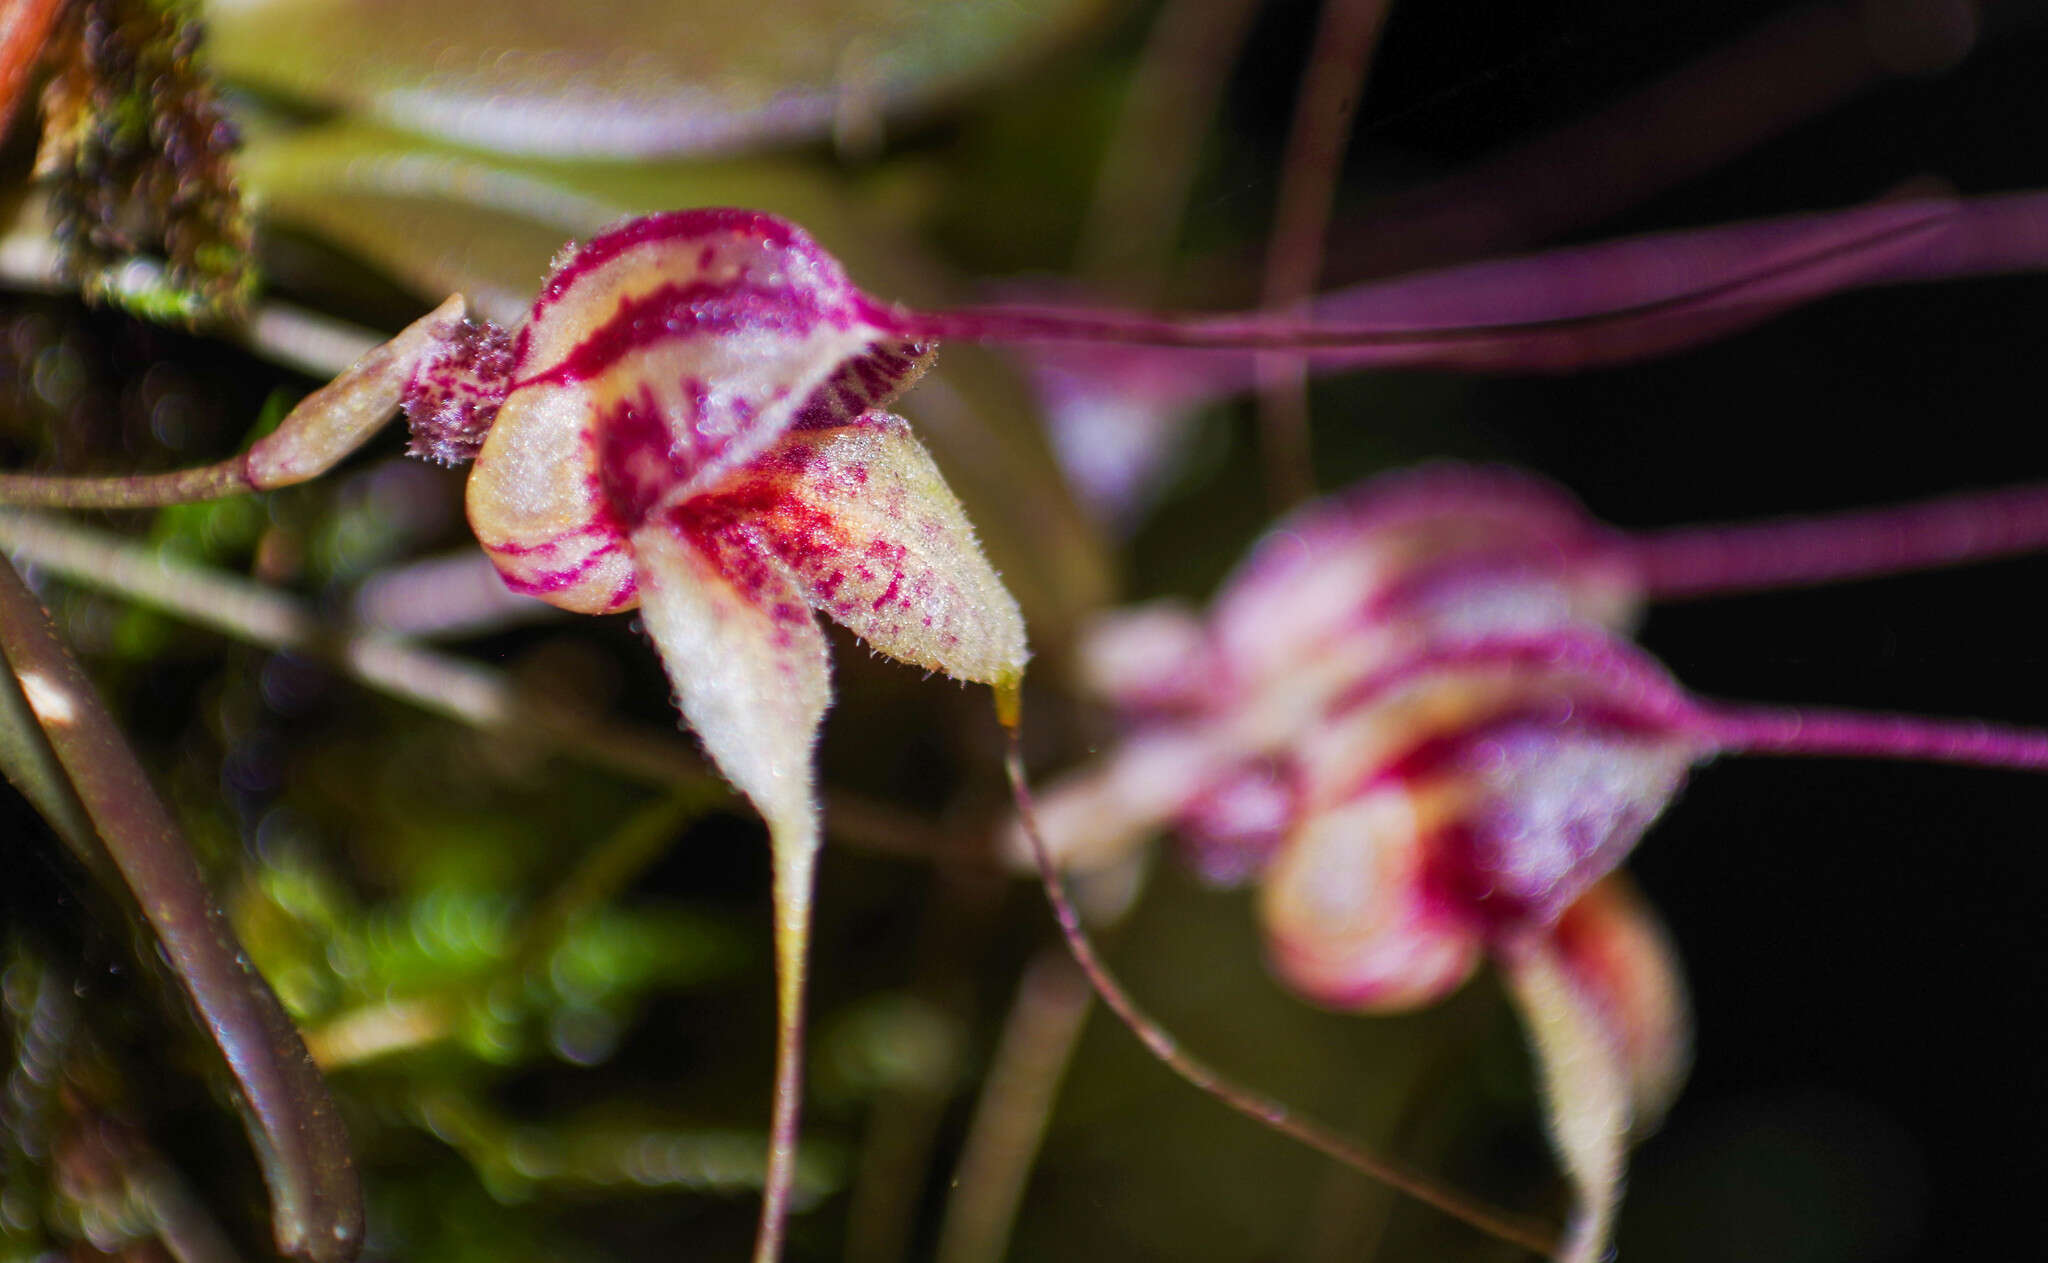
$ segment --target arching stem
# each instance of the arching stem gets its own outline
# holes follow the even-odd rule
[[[1592,308],[1586,314],[1485,323],[1443,323],[1393,320],[1354,322],[1336,318],[1301,318],[1290,313],[1256,312],[1187,317],[1132,312],[1038,306],[994,306],[925,311],[869,301],[862,315],[883,331],[910,340],[964,340],[988,343],[1085,342],[1207,350],[1341,352],[1398,347],[1473,352],[1527,340],[1536,333],[1585,334],[1650,316],[1668,317],[1739,311],[1748,303],[1766,309],[1814,296],[1787,283],[1813,271],[1889,247],[1902,247],[1952,224],[1959,211],[1953,202],[1931,201],[1916,210],[1897,213],[1869,230],[1830,239],[1814,247],[1657,298]]]
[[[1014,704],[1005,707],[999,690],[999,713],[1006,711],[1009,742],[1005,765],[1023,828],[1067,946],[1100,998],[1157,1059],[1193,1086],[1240,1113],[1359,1172],[1497,1238],[1549,1257],[1559,1247],[1555,1230],[1486,1205],[1368,1151],[1318,1121],[1298,1116],[1282,1102],[1240,1086],[1186,1050],[1133,1000],[1095,952],[1040,831],[1024,767]]]
[[[2048,771],[2048,732],[1967,720],[1946,720],[1894,714],[1869,714],[1821,708],[1784,708],[1699,702],[1686,726],[1728,753],[1856,758],[1930,762],[2021,771]]]
[[[221,498],[259,489],[249,476],[246,460],[240,456],[211,465],[153,475],[114,476],[99,478],[25,474],[0,474],[0,504],[47,508],[88,509],[133,509],[174,505]]]
[[[1617,544],[1617,551],[1654,599],[1676,599],[1793,587],[1881,576],[2016,555],[2048,548],[2048,485],[2039,483],[1982,492],[1972,492],[1913,504],[1730,526],[1687,527],[1639,533]]]

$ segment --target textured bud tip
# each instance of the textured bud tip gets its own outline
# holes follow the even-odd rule
[[[506,331],[492,322],[467,320],[457,325],[435,345],[406,385],[402,403],[411,431],[408,454],[451,467],[466,464],[476,457],[507,393],[516,361],[512,339]]]

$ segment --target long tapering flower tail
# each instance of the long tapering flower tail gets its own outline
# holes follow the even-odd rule
[[[642,615],[674,687],[679,709],[723,774],[752,801],[768,823],[772,851],[778,998],[775,1086],[768,1169],[755,1258],[764,1263],[777,1259],[795,1175],[802,1086],[802,1020],[814,865],[821,831],[811,766],[812,748],[830,696],[826,645],[801,593],[778,565],[718,534],[687,535],[666,519],[645,525],[632,540],[640,563]]]
[[[1501,955],[1510,993],[1523,1017],[1536,1056],[1549,1133],[1573,1185],[1577,1203],[1559,1259],[1563,1263],[1596,1263],[1606,1255],[1621,1194],[1626,1154],[1631,1142],[1654,1128],[1685,1075],[1690,1055],[1690,1014],[1676,956],[1652,914],[1618,872],[1591,888],[1548,933],[1534,933],[1504,948]]]

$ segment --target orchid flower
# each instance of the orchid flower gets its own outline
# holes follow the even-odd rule
[[[1489,955],[1499,963],[1534,1044],[1552,1136],[1579,1203],[1558,1258],[1594,1261],[1607,1249],[1628,1140],[1656,1124],[1686,1072],[1689,1018],[1676,953],[1617,868],[1699,763],[1722,753],[1836,754],[2048,768],[2048,736],[1932,721],[1721,705],[1696,700],[1624,637],[1648,598],[1818,581],[2048,547],[2048,489],[2029,488],[1834,519],[1629,536],[1596,523],[1564,495],[1533,479],[1499,471],[1441,468],[1391,477],[1303,511],[1274,530],[1218,595],[1206,620],[1170,607],[1143,609],[1109,623],[1088,648],[1093,686],[1133,720],[1132,736],[1102,760],[1053,784],[1038,804],[1038,828],[1064,867],[1104,867],[1161,828],[1177,831],[1205,875],[1225,883],[1255,878],[1271,966],[1288,986],[1321,1005],[1366,1013],[1407,1009],[1448,995]]]
[[[890,657],[1013,693],[1027,657],[1021,613],[983,556],[961,508],[905,422],[881,409],[931,362],[928,346],[890,336],[862,319],[860,297],[836,264],[796,228],[749,213],[700,210],[639,219],[594,239],[561,261],[507,351],[479,353],[469,341],[454,342],[414,380],[417,409],[443,420],[435,432],[474,431],[471,405],[498,405],[467,486],[470,523],[510,587],[571,610],[599,613],[638,607],[674,688],[678,708],[720,770],[761,812],[769,826],[774,864],[780,1028],[770,1170],[756,1257],[776,1258],[795,1162],[804,968],[819,819],[811,752],[830,698],[826,643],[813,613],[820,610]],[[503,360],[502,378],[476,373],[483,360]]]

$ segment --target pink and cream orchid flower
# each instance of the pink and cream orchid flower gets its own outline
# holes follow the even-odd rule
[[[1576,1191],[1577,1209],[1557,1257],[1591,1263],[1607,1251],[1629,1142],[1661,1118],[1688,1066],[1689,1014],[1675,952],[1618,867],[1699,763],[1723,753],[1820,754],[2048,768],[2048,735],[1908,718],[1724,705],[1696,700],[1624,637],[1647,600],[1874,574],[2048,546],[2048,488],[2022,488],[1837,518],[1632,535],[1599,525],[1565,495],[1531,478],[1499,471],[1440,468],[1389,477],[1296,514],[1271,532],[1217,597],[1207,618],[1157,606],[1109,622],[1089,644],[1093,686],[1131,719],[1131,735],[1103,759],[1050,786],[1036,816],[1053,856],[1073,871],[1105,867],[1160,830],[1177,832],[1210,878],[1255,881],[1271,966],[1292,989],[1326,1006],[1369,1013],[1407,1009],[1448,995],[1488,956],[1498,964],[1530,1034],[1554,1145]]]
[[[1139,723],[1131,738],[1105,761],[1053,785],[1040,800],[1040,825],[1065,864],[1084,869],[1108,863],[1161,827],[1178,831],[1202,872],[1222,882],[1257,877],[1272,967],[1293,988],[1319,1003],[1355,1011],[1390,1012],[1437,1000],[1461,984],[1489,951],[1502,960],[1539,1054],[1553,1136],[1579,1191],[1580,1209],[1561,1257],[1592,1260],[1605,1247],[1628,1135],[1660,1117],[1686,1066],[1687,1014],[1675,957],[1650,915],[1613,870],[1705,750],[1688,736],[1617,726],[1629,700],[1609,671],[1584,672],[1550,654],[1552,646],[1606,640],[1636,619],[1642,599],[1627,570],[1608,561],[1605,534],[1566,498],[1534,480],[1499,472],[1437,469],[1395,478],[1297,515],[1272,532],[1218,596],[1207,620],[1157,606],[1110,622],[1090,643],[1090,679]]]
[[[564,608],[593,614],[638,608],[673,685],[679,710],[721,772],[766,818],[773,848],[781,1013],[775,1121],[759,1258],[776,1255],[794,1160],[804,965],[814,860],[821,832],[811,752],[831,696],[821,611],[890,657],[1014,694],[1027,656],[1020,610],[983,556],[962,508],[905,422],[881,409],[931,363],[929,346],[892,337],[865,319],[867,304],[836,263],[798,229],[766,215],[708,209],[659,215],[615,227],[563,258],[508,347],[478,352],[474,338],[452,339],[413,381],[413,414],[440,417],[439,434],[487,431],[467,487],[470,524],[509,586]],[[474,369],[502,359],[498,382]]]

